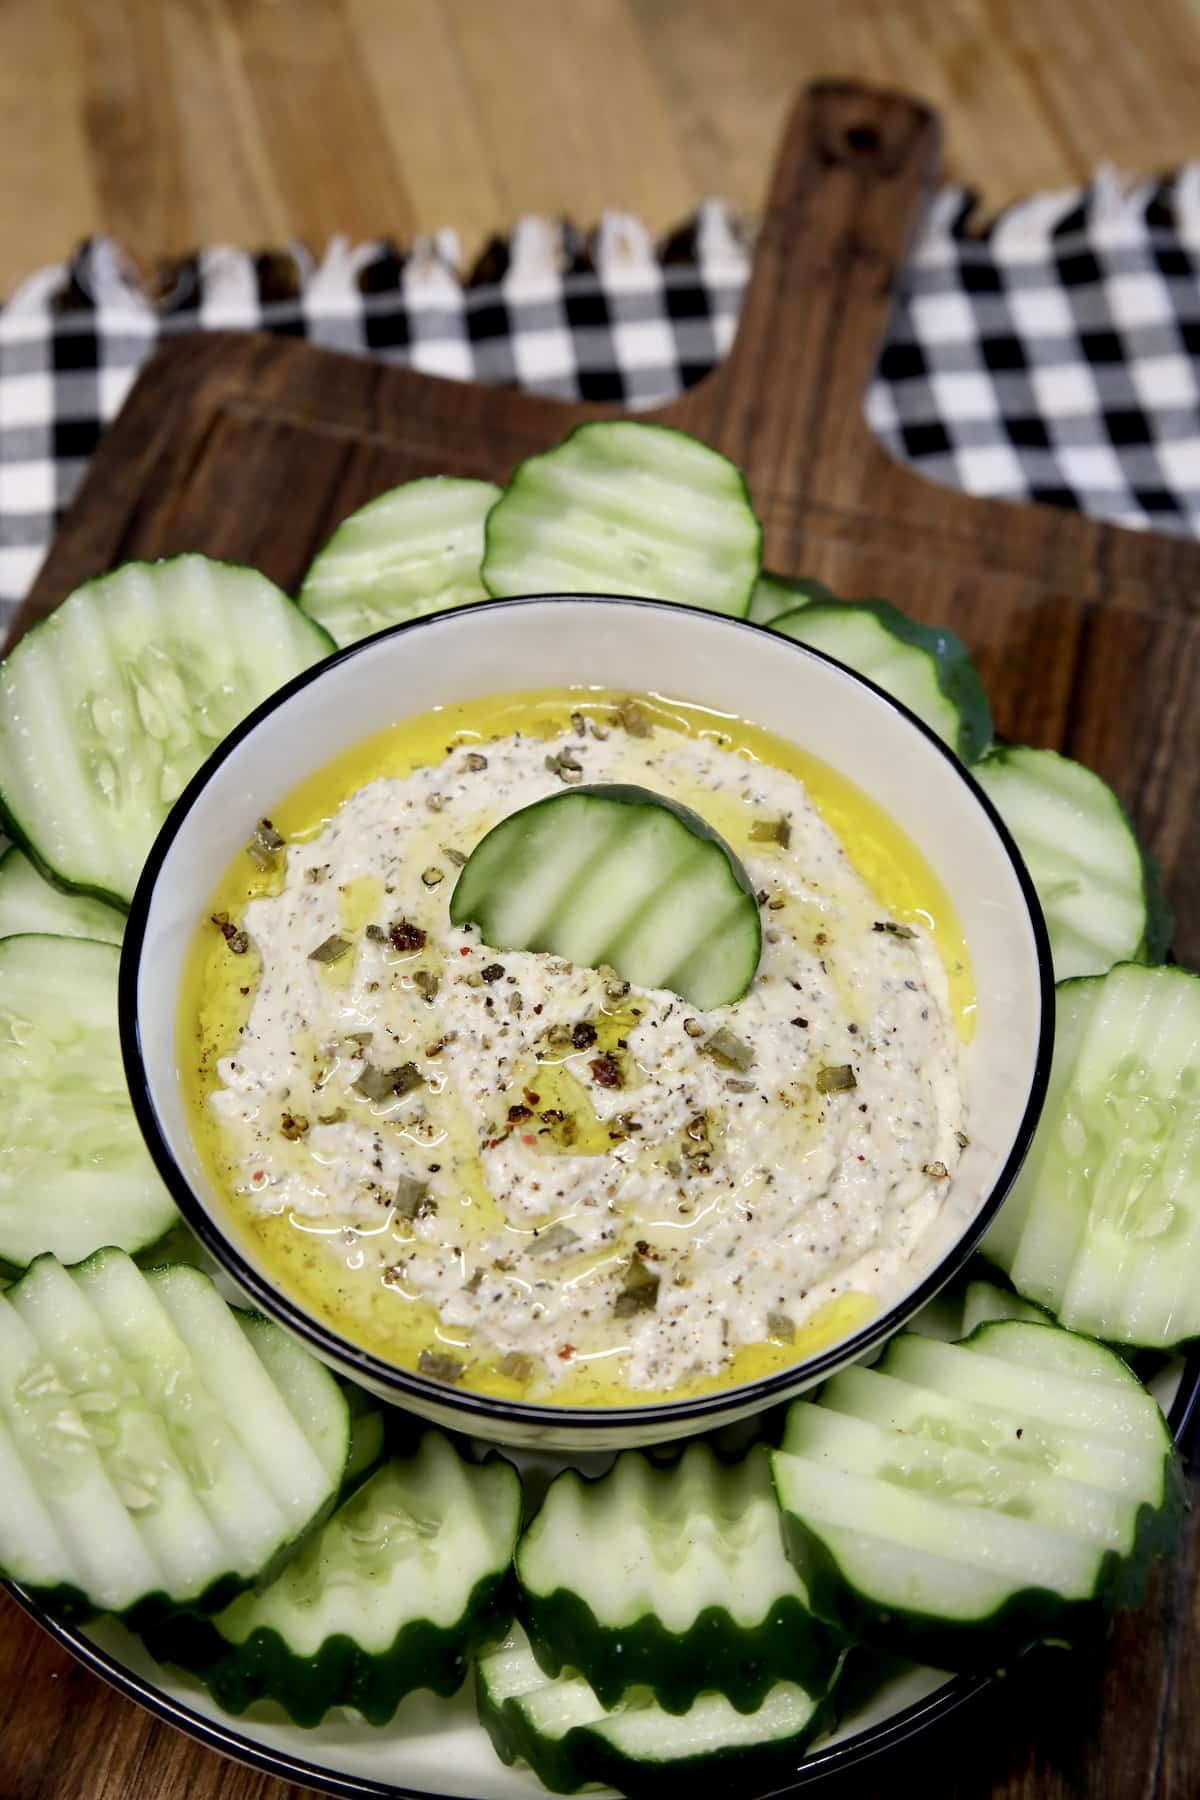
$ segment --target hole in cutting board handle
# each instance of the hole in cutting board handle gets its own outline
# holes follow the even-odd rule
[[[876,128],[869,124],[850,125],[846,131],[845,138],[847,146],[853,152],[863,154],[878,151],[881,146],[880,136]]]

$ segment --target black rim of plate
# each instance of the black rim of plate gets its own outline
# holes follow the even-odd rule
[[[400,1787],[348,1775],[268,1747],[237,1729],[232,1718],[214,1721],[140,1677],[77,1628],[60,1624],[15,1583],[2,1583],[18,1605],[57,1642],[114,1689],[204,1745],[251,1766],[309,1788],[349,1800],[478,1800],[475,1796]],[[794,1781],[756,1794],[753,1800],[780,1800],[893,1749],[946,1718],[995,1684],[995,1675],[954,1675],[929,1694],[881,1722],[843,1740],[817,1749],[797,1765]],[[1186,1357],[1168,1417],[1171,1432],[1184,1457],[1200,1423],[1200,1349],[1197,1345]]]
[[[581,1430],[695,1423],[726,1415],[754,1395],[754,1412],[794,1392],[801,1366],[807,1387],[886,1340],[935,1295],[967,1261],[1012,1186],[1032,1140],[1048,1084],[1054,1036],[1054,980],[1048,933],[1034,886],[1013,839],[993,804],[959,758],[925,723],[877,685],[818,650],[746,621],[662,601],[615,595],[526,595],[419,617],[384,630],[332,654],[279,689],[242,721],[206,760],[175,803],[149,853],[131,903],[121,954],[118,1003],[121,1050],[133,1109],[150,1154],[182,1216],[213,1257],[257,1304],[323,1358],[381,1391],[450,1410],[468,1433],[474,1420],[502,1421],[517,1427],[552,1425]],[[1017,879],[1034,938],[1040,1001],[1038,1043],[1027,1099],[1007,1157],[969,1228],[916,1287],[860,1330],[804,1362],[748,1384],[681,1401],[626,1407],[570,1408],[496,1399],[440,1384],[378,1358],[321,1323],[255,1268],[235,1243],[216,1226],[175,1160],[151,1095],[138,1018],[138,984],[145,934],[158,879],[167,855],[212,776],[264,720],[334,668],[369,653],[383,640],[445,627],[448,620],[558,603],[565,599],[578,604],[657,612],[675,620],[683,613],[734,632],[752,631],[792,654],[821,663],[870,692],[891,711],[907,719],[968,789],[998,838]]]

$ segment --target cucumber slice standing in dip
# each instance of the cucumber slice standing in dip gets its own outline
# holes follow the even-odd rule
[[[668,989],[704,1011],[735,1002],[750,988],[761,955],[761,923],[753,889],[742,864],[724,840],[692,809],[635,785],[602,784],[576,787],[523,808],[494,827],[475,848],[458,878],[449,909],[454,926],[477,925],[484,942],[498,949],[545,951],[582,966],[609,965],[622,978],[647,988]]]

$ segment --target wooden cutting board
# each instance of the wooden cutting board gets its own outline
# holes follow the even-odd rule
[[[886,456],[861,415],[898,265],[938,171],[938,122],[911,99],[825,84],[801,98],[784,136],[736,341],[721,368],[654,417],[693,431],[742,464],[765,529],[765,561],[774,569],[812,574],[846,596],[883,594],[922,620],[952,624],[975,654],[1005,737],[1065,750],[1110,780],[1162,862],[1178,916],[1177,955],[1200,967],[1200,545],[1098,525],[1058,510],[975,500],[932,485]],[[84,580],[123,560],[194,550],[254,564],[291,590],[337,521],[375,493],[417,475],[442,472],[504,480],[519,459],[558,440],[572,423],[610,411],[444,381],[270,337],[211,334],[170,342],[145,370],[99,453],[16,627],[22,630]],[[1200,1676],[1200,1533],[1193,1527],[1178,1558],[1155,1578],[1147,1604],[1091,1656],[1047,1658],[1018,1673],[955,1725],[833,1791],[864,1796],[910,1782],[929,1800],[976,1796],[1192,1800],[1200,1790],[1200,1716],[1190,1702]],[[122,1800],[186,1792],[190,1800],[276,1800],[300,1791],[222,1762],[103,1688],[4,1601],[0,1656],[0,1789],[4,1800]]]

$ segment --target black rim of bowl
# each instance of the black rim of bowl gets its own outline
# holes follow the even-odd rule
[[[326,1361],[360,1375],[367,1385],[457,1414],[465,1431],[475,1422],[582,1432],[693,1424],[735,1413],[748,1403],[754,1412],[794,1391],[801,1378],[806,1388],[895,1333],[953,1277],[973,1251],[1012,1186],[1032,1140],[1048,1084],[1054,1032],[1054,982],[1048,933],[1032,881],[1004,821],[964,764],[925,723],[877,685],[819,651],[747,621],[656,600],[624,596],[547,594],[492,601],[412,619],[336,652],[293,679],[247,715],[202,765],[175,803],[151,849],[131,902],[121,955],[118,1000],[120,1043],[133,1108],[150,1153],[183,1218],[215,1259],[269,1316],[274,1316]],[[566,599],[578,604],[655,611],[669,618],[698,617],[734,632],[750,630],[771,640],[781,651],[826,664],[873,694],[885,707],[907,720],[967,787],[1001,843],[1018,882],[1034,938],[1041,1010],[1037,1050],[1026,1105],[1004,1162],[967,1230],[920,1283],[867,1325],[818,1354],[758,1380],[685,1400],[600,1408],[564,1407],[498,1399],[433,1381],[381,1359],[325,1326],[254,1267],[233,1239],[218,1228],[176,1162],[151,1096],[138,1015],[138,984],[144,938],[161,868],[200,796],[219,769],[263,721],[333,669],[368,653],[382,641],[444,627],[447,620],[553,604]]]

